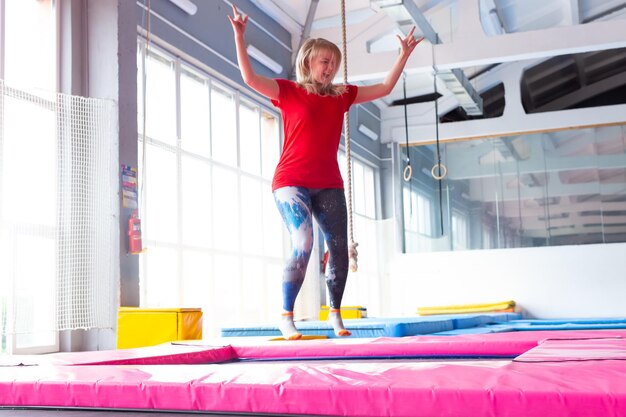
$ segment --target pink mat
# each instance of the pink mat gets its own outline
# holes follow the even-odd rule
[[[303,359],[309,358],[370,357],[489,357],[500,357],[511,358],[519,355],[535,347],[543,341],[549,339],[557,339],[615,337],[622,337],[626,339],[626,330],[580,330],[576,331],[533,331],[445,336],[414,336],[398,338],[354,339],[326,339],[306,341],[282,342],[255,341],[253,344],[232,342],[235,357],[242,359],[280,359],[284,358]]]
[[[593,339],[573,339],[565,340],[551,339],[544,341],[538,346],[526,352],[514,359],[517,362],[554,362],[577,361],[604,360],[626,360],[626,339],[620,338],[595,338]]]
[[[0,400],[3,405],[23,406],[84,407],[258,413],[363,416],[463,417],[472,416],[544,417],[551,416],[586,417],[590,416],[617,417],[626,415],[626,361],[591,361],[578,363],[574,366],[567,362],[555,363],[517,363],[503,360],[487,361],[448,361],[416,362],[404,360],[384,361],[351,360],[343,363],[290,362],[268,362],[170,366],[160,365],[120,366],[10,367],[0,372]]]
[[[0,371],[0,406],[126,409],[143,409],[248,413],[365,416],[464,416],[546,417],[559,416],[581,417],[594,416],[611,417],[626,416],[626,361],[622,360],[625,331],[552,331],[438,337],[424,336],[391,339],[317,340],[302,342],[242,342],[233,346],[174,345],[116,352],[107,358],[104,352],[98,352],[50,355],[50,360],[37,366],[5,366]],[[171,364],[202,356],[223,359],[243,355],[263,359],[282,357],[338,356],[342,353],[351,360],[230,362],[207,364]],[[522,360],[529,349],[527,361],[465,359],[461,360],[413,360],[399,357],[458,353],[521,354]],[[566,360],[545,362],[546,358],[586,358],[576,363]],[[389,356],[397,359],[354,359],[368,354],[375,357]],[[142,361],[159,364],[146,366]],[[94,365],[110,362],[118,365]]]
[[[99,365],[200,364],[217,363],[234,360],[318,359],[323,358],[397,358],[405,357],[444,358],[513,358],[537,346],[545,340],[571,339],[626,338],[626,330],[581,330],[579,331],[534,331],[446,336],[414,336],[399,338],[373,338],[321,339],[304,341],[282,342],[270,341],[265,338],[228,338],[219,340],[232,344],[223,346],[216,343],[207,344],[202,341],[168,343],[156,346],[132,349],[89,352],[60,353],[49,355],[37,355],[0,357],[0,366],[31,365]]]
[[[84,352],[60,353],[48,355],[33,355],[0,357],[0,366],[64,365],[157,365],[200,364],[217,363],[229,361],[235,359],[234,352],[231,346],[211,346],[167,343],[155,346],[131,349]]]

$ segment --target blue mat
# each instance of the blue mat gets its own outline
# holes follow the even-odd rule
[[[438,334],[464,328],[480,327],[492,324],[504,323],[521,318],[520,313],[475,313],[473,314],[464,314],[408,317],[394,318],[369,318],[344,320],[345,327],[352,332],[352,337],[362,338],[381,337],[399,337],[429,334]],[[251,326],[249,327],[238,327],[222,328],[221,337],[265,336],[272,337],[281,336],[277,326]],[[296,323],[296,327],[304,335],[320,335],[332,338],[336,337],[330,324],[325,321],[305,321]]]
[[[547,320],[538,319],[520,320],[511,320],[505,323],[489,324],[473,327],[458,327],[453,329],[435,333],[437,335],[482,334],[487,333],[493,333],[519,331],[561,330],[581,330],[604,329],[626,329],[626,318],[597,318],[591,319],[577,318],[571,319]]]

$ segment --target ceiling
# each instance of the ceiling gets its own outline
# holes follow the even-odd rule
[[[437,69],[437,87],[440,122],[445,123],[501,116],[505,106],[519,101],[520,115],[626,103],[626,43],[592,43],[586,23],[626,20],[626,0],[477,0],[478,10],[467,9],[470,0],[345,0],[349,81],[363,85],[379,82],[394,62],[398,45],[396,35],[404,35],[416,24],[416,35],[426,37],[407,64],[406,76],[407,96],[416,102],[431,100],[434,92],[433,67]],[[532,239],[552,238],[562,243],[595,243],[607,241],[626,241],[626,128],[621,127],[563,130],[537,135],[479,140],[448,147],[449,180],[454,181],[471,203],[482,207],[485,213],[499,216],[499,226],[506,225]],[[323,37],[341,45],[341,13],[339,0],[251,0],[292,33],[294,52],[303,37]],[[503,34],[516,34],[510,44],[501,44],[502,54],[482,53],[483,44],[470,44],[472,51],[465,53],[464,36],[473,30],[494,38]],[[529,60],[519,77],[518,92],[505,91],[501,83],[488,81],[508,63],[522,58]],[[380,109],[384,125],[388,118],[398,117],[404,98],[401,82],[390,95],[374,102]],[[416,103],[411,110],[416,117],[397,121],[408,125],[423,123],[418,113],[429,113]],[[458,45],[448,57],[444,48],[435,57],[433,45]],[[572,48],[566,40],[553,39],[561,33],[571,38]],[[494,202],[493,194],[483,191],[494,188],[501,200]],[[533,34],[545,34],[553,38],[537,39]],[[555,29],[570,27],[569,32],[550,32]],[[474,20],[468,17],[469,12],[478,14]],[[541,50],[544,43],[555,47]],[[374,61],[367,54],[378,53]]]
[[[459,0],[345,0],[346,35],[348,47],[349,80],[351,69],[358,71],[358,83],[368,84],[380,81],[383,74],[377,70],[367,73],[368,62],[360,62],[360,53],[355,59],[355,63],[351,61],[352,52],[359,48],[366,48],[369,53],[398,50],[396,35],[405,35],[413,25],[417,26],[416,36],[427,36],[421,49],[428,50],[427,43],[451,43],[460,32],[459,27],[467,19],[458,15],[465,11],[459,7]],[[508,33],[517,33],[564,26],[575,26],[594,21],[626,18],[626,0],[474,0],[478,3],[482,30],[489,36]],[[324,37],[341,46],[341,2],[337,0],[252,0],[256,5],[289,31],[292,35],[293,50],[297,51],[302,36],[309,37]],[[409,97],[427,94],[433,91],[432,73],[413,74],[407,78],[407,93]],[[469,79],[500,63],[494,60],[484,65],[466,66],[459,69]],[[391,95],[377,102],[381,108],[402,98],[402,89],[398,86]],[[378,63],[391,69],[395,56],[387,55],[385,63]],[[445,93],[446,83],[439,82],[438,86]],[[415,21],[415,13],[419,14],[423,21]],[[310,15],[310,27],[306,25]],[[436,40],[431,38],[433,34],[437,36]]]

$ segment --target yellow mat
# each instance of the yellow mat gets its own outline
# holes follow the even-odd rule
[[[514,312],[516,303],[515,301],[510,300],[506,301],[491,303],[457,305],[439,306],[427,307],[420,307],[416,310],[418,315],[454,314],[488,312]]]
[[[324,339],[328,339],[328,336],[324,335],[301,335],[303,336],[299,339],[293,340],[289,340],[285,339],[281,336],[279,337],[271,338],[270,341],[300,341],[305,340]]]

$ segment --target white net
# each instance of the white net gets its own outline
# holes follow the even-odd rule
[[[118,255],[117,150],[114,101],[42,92],[26,92],[7,86],[0,79],[0,312],[3,337],[8,334],[32,334],[60,330],[114,327],[117,301],[117,272],[115,266]]]

